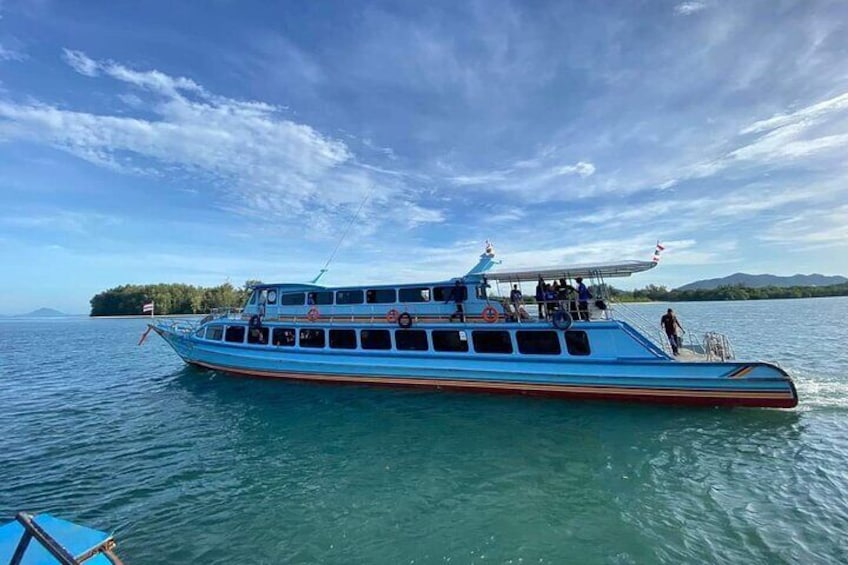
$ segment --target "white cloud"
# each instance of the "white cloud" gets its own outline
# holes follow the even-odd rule
[[[567,165],[554,168],[551,170],[551,174],[555,176],[560,176],[574,174],[584,178],[591,176],[595,173],[595,166],[591,163],[581,161],[573,165]]]
[[[687,1],[676,5],[674,9],[675,13],[682,15],[687,16],[700,11],[706,8],[706,3],[701,1]]]
[[[347,213],[344,207],[357,205],[369,191],[374,191],[369,206],[385,205],[390,199],[398,206],[406,206],[414,218],[407,226],[443,221],[441,212],[420,206],[398,180],[360,164],[345,143],[284,117],[280,108],[260,102],[237,100],[211,94],[190,78],[169,76],[158,71],[137,71],[110,61],[95,61],[83,53],[66,49],[63,54],[65,61],[84,77],[107,76],[148,92],[143,100],[135,94],[120,94],[118,98],[137,107],[143,102],[149,118],[131,117],[78,112],[43,103],[13,103],[0,100],[0,137],[45,143],[93,163],[122,172],[166,174],[181,171],[203,185],[213,187],[221,208],[249,215],[273,224],[283,218],[288,226],[297,227],[296,215],[308,211],[311,216],[322,218],[328,230]]]
[[[802,211],[776,222],[767,230],[759,236],[761,240],[774,243],[793,246],[802,245],[808,248],[828,247],[835,246],[848,247],[848,204],[843,204],[826,211],[818,210],[812,210]]]
[[[786,114],[780,114],[767,119],[757,121],[741,130],[741,134],[757,133],[793,125],[808,123],[812,120],[817,120],[824,117],[833,112],[848,109],[848,93],[844,93],[840,95]]]
[[[0,44],[0,61],[21,61],[26,59],[26,55],[18,50],[10,48]]]
[[[549,164],[557,157],[547,148],[541,155],[519,161],[507,168],[485,172],[475,172],[448,176],[447,180],[456,186],[479,186],[485,189],[512,192],[518,194],[533,192],[537,200],[555,199],[561,197],[560,189],[563,177],[577,177],[585,179],[595,174],[596,169],[593,163],[582,160],[572,164],[560,165]]]
[[[63,52],[63,58],[67,64],[68,64],[79,73],[90,77],[94,77],[98,75],[99,68],[99,64],[85,55],[85,54],[79,51],[64,49]]]

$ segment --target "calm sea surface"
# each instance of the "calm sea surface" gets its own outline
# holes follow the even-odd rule
[[[156,335],[137,348],[143,320],[5,320],[0,323],[0,518],[6,521],[19,509],[47,512],[115,532],[125,563],[697,563],[848,563],[848,298],[733,303],[682,303],[674,305],[684,325],[730,333],[739,356],[775,360],[792,373],[802,402],[797,410],[668,408],[467,394],[284,383],[243,379],[187,368]],[[638,305],[639,310],[657,322],[666,305]]]

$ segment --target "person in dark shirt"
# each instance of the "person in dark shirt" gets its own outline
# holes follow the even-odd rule
[[[457,280],[452,290],[447,302],[455,301],[456,306],[456,310],[450,317],[451,323],[455,318],[459,318],[460,322],[464,323],[466,321],[463,303],[465,296],[465,288],[461,280]]]
[[[540,277],[537,285],[535,291],[535,297],[537,302],[539,319],[541,320],[546,318],[545,297],[545,285],[544,280]]]
[[[517,308],[521,302],[523,298],[522,292],[515,283],[512,290],[510,294],[510,302]]]
[[[545,283],[544,297],[546,308],[547,318],[550,319],[556,309],[556,294],[553,289],[552,285],[549,283]]]
[[[684,331],[679,321],[670,307],[661,319],[661,325],[664,329],[672,349],[673,355],[679,355],[680,341],[680,337],[677,331],[679,328],[682,333]]]
[[[589,321],[588,303],[592,296],[592,295],[587,287],[583,282],[582,277],[576,277],[574,282],[577,282],[578,306],[578,312],[581,320]]]

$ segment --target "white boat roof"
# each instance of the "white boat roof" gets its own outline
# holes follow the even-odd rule
[[[658,263],[651,261],[626,260],[617,262],[576,264],[559,266],[527,267],[511,270],[500,269],[488,271],[485,274],[488,279],[502,281],[536,281],[541,277],[545,279],[573,278],[578,277],[588,278],[601,276],[605,278],[620,277],[626,277],[636,273],[648,270],[655,267]]]

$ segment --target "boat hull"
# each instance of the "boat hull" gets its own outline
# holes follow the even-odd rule
[[[461,380],[446,378],[433,378],[362,375],[349,375],[268,371],[223,366],[197,361],[187,362],[196,367],[223,372],[238,376],[335,384],[414,388],[507,394],[517,394],[587,400],[630,402],[698,406],[730,406],[792,408],[798,404],[797,394],[790,380],[784,390],[767,391],[734,389],[728,390],[681,388],[670,386],[662,388],[651,388],[639,386],[587,385],[560,383],[539,383],[511,381]]]
[[[791,408],[797,405],[798,397],[792,381],[782,369],[768,363],[722,362],[683,362],[658,358],[561,359],[517,359],[511,356],[489,357],[458,355],[429,356],[420,354],[380,353],[300,350],[220,343],[213,344],[195,339],[188,333],[173,332],[158,326],[154,328],[188,364],[241,376],[340,384],[352,384],[536,395],[589,400],[607,400],[687,405],[732,406]]]

